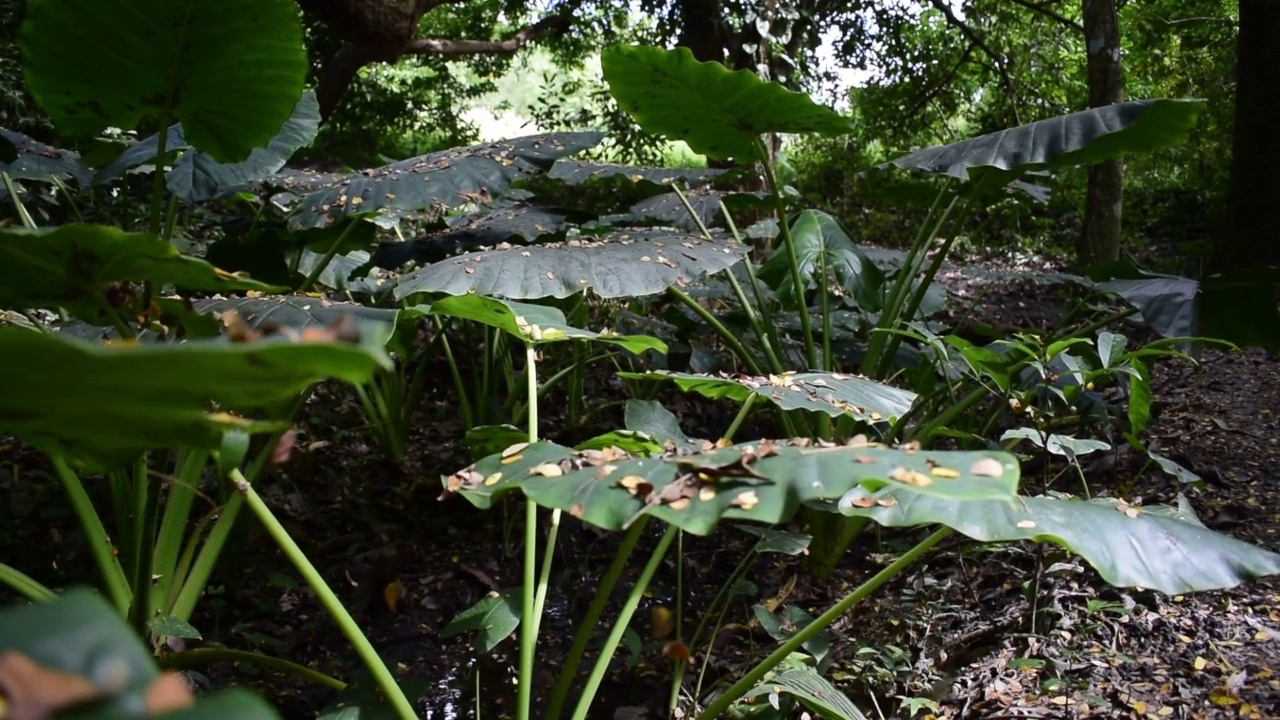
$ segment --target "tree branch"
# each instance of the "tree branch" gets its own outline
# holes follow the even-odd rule
[[[510,53],[519,50],[532,40],[549,33],[561,33],[568,29],[571,22],[569,18],[561,16],[550,16],[533,25],[525,27],[506,40],[495,41],[460,39],[422,38],[411,40],[404,49],[404,54],[433,54],[451,57],[473,54],[500,53]]]
[[[1043,3],[1039,4],[1033,3],[1028,0],[1011,0],[1011,2],[1043,15],[1055,21],[1064,26],[1081,34],[1085,33],[1082,25],[1056,12],[1048,7],[1048,3]]]
[[[348,43],[327,63],[317,86],[316,95],[320,117],[327,119],[340,103],[348,88],[361,68],[372,63],[396,60],[398,54],[382,46],[359,45]]]

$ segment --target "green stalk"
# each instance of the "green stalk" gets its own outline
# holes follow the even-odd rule
[[[161,669],[170,670],[191,670],[203,668],[211,664],[224,662],[249,664],[275,671],[340,692],[346,689],[347,683],[309,667],[283,659],[255,652],[225,648],[196,648],[158,656],[156,660]]]
[[[48,456],[76,515],[102,578],[106,594],[122,617],[127,617],[132,599],[129,581],[113,551],[110,539],[78,476],[60,455],[53,454]]]
[[[712,613],[718,611],[714,625],[715,629],[721,627],[730,605],[728,594],[741,578],[745,576],[759,554],[754,547],[739,562],[725,582],[721,584],[717,594],[704,612],[697,628],[688,645],[691,650],[701,642],[703,634]],[[698,673],[694,691],[695,698],[700,696],[702,684],[713,653],[715,636],[714,632],[707,640],[706,647]],[[668,710],[674,712],[675,708],[673,704]]]
[[[669,525],[663,535],[627,598],[610,633],[601,649],[593,670],[584,687],[571,720],[586,720],[592,703],[628,625],[638,606],[644,592],[664,557],[667,550],[679,530],[674,526]]]
[[[738,337],[727,328],[705,308],[698,303],[690,296],[674,286],[670,286],[667,291],[673,296],[700,317],[703,321],[708,323],[725,344],[748,366],[753,374],[760,375],[763,371],[757,359],[753,354],[749,353]]]
[[[946,195],[944,186],[939,192],[929,210],[907,254],[890,291],[875,330],[884,330],[896,325],[901,313],[901,305],[908,288],[917,271],[917,260],[931,242],[941,224],[957,200],[954,197],[937,223],[930,223]],[[862,374],[874,377],[874,373],[888,338],[883,332],[873,332],[861,368]]]
[[[586,612],[578,625],[570,648],[551,694],[545,716],[549,720],[557,720],[560,716],[578,668],[596,628],[598,622],[610,598],[611,591],[621,577],[627,562],[649,519],[649,515],[642,515],[628,530],[610,566],[599,582],[598,587]]]
[[[223,507],[190,569],[183,579],[182,586],[170,608],[170,614],[178,619],[189,620],[195,606],[202,594],[231,533],[244,502],[244,496],[236,492],[231,496]]]
[[[759,396],[754,393],[750,393],[746,398],[735,417],[730,426],[723,435],[723,439],[731,441],[733,437],[740,428],[754,403]]]
[[[295,291],[300,294],[307,292],[335,257],[339,249],[348,236],[362,220],[352,219],[339,236],[327,250],[302,283]],[[305,250],[299,249],[299,259]]]
[[[417,720],[414,709],[388,668],[340,600],[255,490],[238,469],[233,468],[228,474],[236,490],[303,577],[322,605],[352,645],[374,678],[383,695],[389,702],[399,720]]]
[[[953,531],[944,526],[933,533],[843,598],[829,609],[797,632],[712,702],[697,716],[695,720],[713,720],[724,715],[728,708],[759,683],[767,673],[795,652],[801,649],[805,642],[820,633],[884,583],[912,564]]]
[[[62,199],[66,202],[68,207],[70,208],[78,223],[84,223],[84,218],[76,203],[72,194],[64,182],[55,175],[50,175],[49,179],[61,193]]]
[[[154,176],[150,209],[150,233],[158,237],[161,231],[162,209],[165,188],[166,162],[168,133],[172,110],[171,105],[173,89],[172,83],[166,92],[166,96],[162,104],[159,119],[159,131],[157,135],[157,150],[155,160]]]
[[[545,599],[545,588],[537,584],[536,570],[538,529],[538,505],[526,497],[525,530],[523,564],[522,618],[520,626],[520,643],[517,720],[530,720],[531,714],[534,665],[537,637],[540,621],[538,595]],[[528,443],[537,443],[538,435],[536,348],[531,341],[525,341],[527,392],[529,400],[528,419]]]
[[[4,563],[0,563],[0,584],[9,587],[32,602],[42,602],[54,599],[56,595],[53,591],[24,573]]]
[[[13,203],[16,212],[23,226],[28,229],[37,229],[38,227],[34,220],[25,206],[19,198],[15,184],[10,176],[7,172],[0,172],[0,179]]]
[[[175,577],[178,560],[183,550],[185,533],[199,482],[209,455],[205,450],[190,449],[182,452],[176,468],[174,480],[170,485],[165,503],[165,509],[156,541],[156,549],[153,561],[153,573],[160,576],[159,583],[162,598],[169,598],[173,582],[181,582],[180,578]]]
[[[135,494],[133,552],[132,603],[128,619],[139,637],[149,637],[148,624],[152,618],[154,607],[152,580],[154,555],[157,541],[157,528],[159,513],[159,487],[154,487],[150,479],[146,453],[134,463],[133,489]]]
[[[202,517],[190,534],[183,551],[172,572],[167,588],[166,595],[162,598],[161,607],[165,615],[174,615],[173,609],[181,591],[187,587],[192,567],[198,551],[202,548],[202,542],[211,524],[219,515],[216,509]]]
[[[776,214],[788,257],[790,274],[798,301],[802,332],[804,338],[806,357],[809,369],[816,369],[818,365],[811,320],[806,302],[798,255],[776,177],[775,172],[764,144],[757,136],[753,141],[760,159],[768,188],[774,201]]]
[[[741,286],[730,267],[724,270],[724,274],[760,343],[774,372],[779,373],[783,372],[783,367],[777,356],[771,343],[774,339],[766,330],[765,325],[754,307],[747,299]],[[705,238],[712,241],[712,235],[678,186],[672,184],[672,188]],[[728,210],[721,200],[720,207],[735,240],[742,242]],[[753,273],[750,259],[746,258],[743,262],[749,273]]]
[[[781,352],[781,345],[772,316],[771,308],[765,300],[756,273],[756,269],[749,255],[742,262],[750,283],[763,328],[769,340],[765,345],[766,352],[769,356],[776,372],[781,372],[785,369],[776,352]],[[730,233],[740,243],[744,241],[727,207],[722,200],[719,205]],[[740,285],[731,272],[726,272],[727,278],[743,306],[747,308],[748,304],[743,298]]]
[[[459,368],[445,333],[445,323],[441,320],[437,319],[440,336],[448,365],[456,388],[458,393],[460,409],[466,427],[474,427],[476,419],[467,395],[467,387],[461,376]]]

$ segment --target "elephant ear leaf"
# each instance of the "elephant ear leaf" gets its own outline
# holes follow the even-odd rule
[[[730,71],[722,63],[697,61],[688,48],[665,49],[645,46],[614,46],[603,51],[600,64],[611,93],[644,129],[686,142],[693,151],[717,159],[757,160],[757,139],[765,133],[814,133],[834,137],[853,131],[852,121],[830,109],[814,103],[807,95],[791,91],[777,83],[764,81],[748,70]]]
[[[1125,102],[1087,110],[1040,121],[946,145],[927,148],[910,153],[882,165],[946,175],[965,180],[983,180],[984,184],[1004,186],[1027,172],[1091,164],[1133,153],[1148,152],[1180,143],[1185,139],[1205,103],[1197,100],[1156,99]]]

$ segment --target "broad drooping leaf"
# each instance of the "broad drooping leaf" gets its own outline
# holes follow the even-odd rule
[[[367,668],[360,668],[354,672],[347,684],[317,716],[315,720],[387,720],[398,717],[396,710]],[[428,678],[419,675],[396,680],[397,684],[411,705],[418,706],[433,688]]]
[[[766,82],[749,70],[731,71],[718,62],[698,62],[687,47],[673,50],[642,46],[612,46],[601,53],[601,65],[604,77],[618,103],[646,130],[686,142],[693,151],[716,159],[758,160],[755,141],[764,133],[816,133],[830,137],[852,132],[852,121],[812,101],[807,95],[790,91],[778,83]]]
[[[477,632],[474,643],[477,650],[482,653],[487,653],[516,630],[520,622],[520,591],[516,589],[485,597],[472,607],[462,612],[449,623],[441,633],[441,638],[446,639],[468,632]]]
[[[280,170],[293,154],[313,141],[318,130],[320,119],[314,92],[306,91],[299,100],[292,114],[279,131],[264,147],[255,147],[245,161],[223,164],[207,154],[191,148],[187,143],[181,123],[171,126],[166,138],[166,153],[182,152],[165,177],[167,186],[177,197],[187,201],[199,201],[211,199],[232,191],[236,187],[261,180]],[[159,144],[158,133],[140,141],[128,148],[95,176],[95,182],[102,183],[113,181],[133,165],[155,162]]]
[[[453,317],[482,323],[502,330],[524,341],[540,344],[575,340],[600,342],[617,345],[637,355],[651,349],[665,354],[667,347],[662,341],[645,336],[595,332],[569,326],[563,313],[556,308],[468,294],[444,298],[430,305],[414,308],[415,312]]]
[[[1028,540],[1056,543],[1084,557],[1111,585],[1154,589],[1169,594],[1228,588],[1262,576],[1280,573],[1280,555],[1209,530],[1189,514],[1163,506],[1138,507],[1113,499],[1082,500],[1054,497],[1019,497],[1013,501],[983,501],[957,505],[920,494],[885,490],[869,493],[855,491],[839,502],[840,511],[847,515],[864,516],[890,528],[942,523],[973,539],[985,542]]]
[[[90,0],[30,0],[20,36],[27,87],[62,132],[89,136],[111,126],[131,130],[145,115],[161,115],[166,108],[183,127],[187,142],[221,162],[240,162],[278,133],[301,95],[308,67],[297,6],[290,0],[224,0],[214,3],[197,0],[122,0],[106,3]]]
[[[606,530],[621,530],[645,513],[698,535],[708,535],[722,518],[774,525],[788,520],[803,502],[835,498],[860,485],[872,492],[889,485],[935,496],[961,507],[977,500],[1011,503],[1018,483],[1019,467],[1010,455],[997,452],[932,452],[899,450],[865,443],[847,446],[818,446],[805,441],[790,442],[762,440],[698,454],[635,458],[615,450],[589,450],[578,452],[549,442],[513,446],[447,478],[446,488],[482,508],[489,507],[500,495],[520,489],[527,498],[544,507],[560,509]]]
[[[572,185],[577,185],[596,180],[621,177],[633,182],[645,182],[653,185],[668,186],[677,182],[683,186],[692,188],[709,183],[724,174],[726,170],[706,168],[658,168],[594,163],[570,160],[559,160],[552,167],[548,174],[548,178]]]
[[[14,434],[47,452],[64,453],[88,467],[103,467],[126,461],[147,448],[218,448],[224,431],[231,429],[270,430],[278,425],[257,423],[228,414],[232,411],[275,409],[315,382],[330,378],[352,383],[366,382],[378,367],[389,367],[390,361],[383,349],[389,331],[381,324],[361,324],[355,343],[325,332],[289,336],[281,333],[252,342],[203,340],[180,343],[96,344],[52,333],[0,327],[0,356],[23,359],[9,371],[10,388],[0,396],[0,432]],[[210,402],[216,402],[220,411],[215,413]]]
[[[4,608],[0,613],[0,657],[7,685],[6,718],[41,718],[54,716],[50,704],[67,703],[56,716],[100,720],[140,716],[137,710],[147,702],[148,692],[161,677],[151,655],[118,612],[96,592],[86,588],[75,588],[48,602]],[[248,720],[276,720],[280,716],[264,701],[248,690],[234,689],[203,696],[199,701],[175,714],[186,720],[214,720],[233,717]],[[181,698],[180,692],[157,692],[152,697]],[[183,683],[175,675],[162,681]]]
[[[116,227],[92,225],[67,225],[47,230],[0,229],[0,307],[14,308],[45,307],[64,307],[89,322],[98,321],[103,285],[114,282],[150,282],[193,290],[218,291],[256,290],[263,292],[277,292],[281,289],[222,271],[202,260],[183,255],[171,244],[158,237],[139,233],[128,233]]]
[[[1117,295],[1138,309],[1144,321],[1154,330],[1166,338],[1204,337],[1222,340],[1242,346],[1254,346],[1273,351],[1280,350],[1280,310],[1274,301],[1276,289],[1280,287],[1280,271],[1262,266],[1211,275],[1201,280],[1146,272],[1126,262],[1108,264],[1094,269],[1094,290]],[[1088,285],[1089,280],[1079,279],[1080,283]]]
[[[759,377],[745,376],[712,376],[666,371],[651,371],[646,373],[624,372],[618,374],[624,378],[673,382],[683,391],[692,391],[712,399],[728,398],[741,403],[753,394],[770,401],[785,410],[803,410],[825,413],[833,417],[846,415],[863,422],[890,422],[906,413],[915,401],[916,394],[859,376],[830,373],[788,373],[778,376]]]
[[[402,242],[383,242],[373,254],[373,265],[380,268],[393,269],[411,261],[422,263],[438,262],[456,254],[511,241],[520,244],[530,244],[546,238],[563,234],[568,227],[566,215],[549,209],[522,204],[500,208],[462,218],[444,231]]]
[[[394,292],[398,300],[417,293],[444,293],[457,296],[471,291],[483,295],[522,299],[568,296],[588,290],[602,297],[635,297],[663,292],[672,285],[685,286],[700,276],[716,272],[737,263],[749,249],[747,245],[727,240],[709,241],[700,236],[657,231],[616,232],[596,238],[575,238],[561,245],[525,247],[473,253],[426,266],[400,278]]]
[[[193,303],[196,311],[220,315],[233,310],[250,327],[256,329],[267,329],[282,326],[299,330],[328,327],[346,316],[390,324],[394,324],[400,311],[392,308],[377,308],[354,303],[331,301],[323,298],[301,295],[275,296],[197,300]]]
[[[424,212],[434,215],[471,203],[485,204],[507,189],[516,180],[545,172],[557,159],[591,148],[601,140],[603,134],[596,132],[538,134],[536,135],[447,150],[404,160],[378,168],[340,176],[336,183],[310,192],[299,200],[298,209],[289,221],[295,229],[324,227],[349,214],[379,211]]]
[[[1193,126],[1203,103],[1199,101],[1158,99],[1126,102],[1087,110],[1036,122],[947,145],[926,148],[898,158],[882,166],[944,174],[964,180],[976,180],[984,176],[987,182],[1003,185],[1030,171],[1090,164],[1132,153],[1148,152],[1182,142]]]
[[[821,717],[836,720],[866,720],[866,715],[860,711],[846,695],[835,687],[813,668],[802,665],[768,677],[767,681],[743,696],[743,700],[752,699],[758,704],[762,701],[758,699],[760,695],[786,694],[793,695],[801,704]]]
[[[743,207],[767,207],[767,198],[763,193],[743,193],[699,189],[685,193],[686,199],[697,217],[705,227],[725,226],[721,203],[731,210]],[[677,194],[673,192],[654,196],[633,205],[629,210],[635,221],[643,222],[655,221],[686,230],[699,230],[698,226]]]
[[[86,187],[92,177],[92,172],[81,162],[79,153],[59,149],[36,141],[20,133],[0,129],[0,138],[12,144],[15,156],[9,161],[0,160],[0,170],[14,180],[29,180],[50,183],[55,179],[65,182],[72,181],[81,188]],[[0,197],[7,196],[7,191],[0,185]]]
[[[861,308],[870,311],[878,310],[882,303],[884,276],[877,266],[867,258],[848,236],[835,218],[821,211],[806,210],[801,212],[792,225],[791,231],[801,277],[806,291],[816,286],[822,267],[828,278],[834,278],[846,294],[853,297]],[[782,299],[794,302],[797,294],[793,285],[788,254],[780,241],[771,256],[760,269],[760,277],[774,289]]]
[[[665,445],[669,443],[672,448],[688,451],[701,448],[703,441],[689,438],[681,429],[677,418],[659,402],[639,399],[629,399],[626,403],[624,413],[624,426],[631,431],[644,433],[655,439],[659,443]]]

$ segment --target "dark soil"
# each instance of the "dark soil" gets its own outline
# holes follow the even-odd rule
[[[926,717],[932,701],[943,718],[1278,718],[1280,712],[1280,583],[1268,578],[1232,590],[1177,597],[1108,587],[1087,564],[1053,547],[1029,545],[983,548],[957,540],[893,581],[836,625],[830,677],[872,717]],[[426,681],[419,707],[427,719],[474,717],[477,698],[485,718],[507,717],[515,697],[516,647],[511,639],[477,660],[465,635],[445,640],[440,633],[452,618],[493,591],[518,586],[522,511],[516,505],[481,513],[459,498],[439,503],[440,478],[470,463],[450,384],[442,383],[421,406],[408,460],[398,467],[385,462],[347,390],[327,386],[319,392],[291,459],[263,487],[262,493],[401,677]],[[1280,483],[1273,471],[1280,448],[1280,362],[1260,353],[1205,350],[1199,367],[1168,361],[1155,367],[1158,414],[1144,438],[1207,480],[1203,491],[1175,481],[1129,451],[1086,465],[1093,494],[1121,496],[1135,503],[1174,503],[1183,492],[1207,527],[1280,552]],[[345,679],[360,667],[353,652],[272,542],[255,530],[224,564],[220,579],[194,622],[208,641],[285,656]],[[0,559],[54,586],[92,581],[92,567],[59,490],[32,451],[12,443],[0,446],[0,490],[10,502],[9,521],[0,527]],[[750,575],[760,594],[733,607],[717,642],[710,675],[730,678],[769,651],[771,640],[754,622],[749,604],[773,599],[816,614],[879,569],[916,536],[884,532],[848,554],[832,577],[819,582],[793,557],[766,554]],[[670,691],[670,663],[650,636],[652,608],[671,607],[677,580],[676,555],[670,553],[635,624],[644,646],[617,659],[590,717],[659,717]],[[554,573],[537,690],[549,688],[561,654],[619,540],[566,519]],[[1002,328],[1048,329],[1075,303],[1071,293],[1032,282],[984,281],[954,274],[947,281],[969,299],[963,315]],[[755,538],[728,526],[709,538],[685,537],[682,549],[685,617],[693,624]],[[203,676],[211,685],[248,684],[262,688],[287,718],[312,718],[335,694],[243,665],[211,668]],[[731,409],[670,394],[663,397],[691,435],[716,437],[732,419]],[[618,427],[620,416],[598,417],[599,428]],[[552,413],[544,430],[553,438],[561,420]],[[632,565],[642,565],[649,547],[640,547]],[[388,603],[388,585],[401,594]]]

